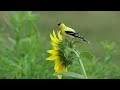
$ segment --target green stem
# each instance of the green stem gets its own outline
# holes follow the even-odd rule
[[[87,79],[87,75],[85,70],[81,59],[80,58],[79,54],[74,50],[74,51],[76,55],[79,59],[78,60],[83,72],[83,74],[85,78],[86,79]]]

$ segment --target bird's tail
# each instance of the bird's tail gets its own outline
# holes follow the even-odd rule
[[[89,43],[87,40],[82,37],[79,37],[77,38],[81,39],[85,42]]]

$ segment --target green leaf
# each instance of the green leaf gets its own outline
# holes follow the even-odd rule
[[[93,55],[88,51],[84,51],[80,53],[80,57],[82,58],[91,59],[93,58]]]
[[[62,72],[60,73],[54,74],[55,76],[60,75],[72,77],[82,79],[84,79],[84,76],[73,72]]]

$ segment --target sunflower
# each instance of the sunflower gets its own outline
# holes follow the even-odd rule
[[[52,55],[46,59],[49,60],[54,60],[55,62],[55,66],[54,67],[55,73],[66,72],[67,72],[67,67],[70,63],[69,59],[68,61],[66,57],[65,58],[64,47],[63,49],[64,45],[65,47],[64,42],[62,35],[60,34],[60,30],[57,34],[57,37],[56,35],[53,29],[53,35],[51,34],[50,33],[51,43],[53,47],[53,49],[51,50],[46,51]],[[62,77],[62,75],[58,75],[58,79],[61,79]]]

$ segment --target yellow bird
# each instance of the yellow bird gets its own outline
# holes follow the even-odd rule
[[[66,39],[71,40],[75,38],[77,38],[81,39],[86,42],[89,43],[89,42],[82,37],[81,38],[80,34],[71,28],[66,26],[64,23],[60,23],[59,22],[58,27],[62,32]]]

